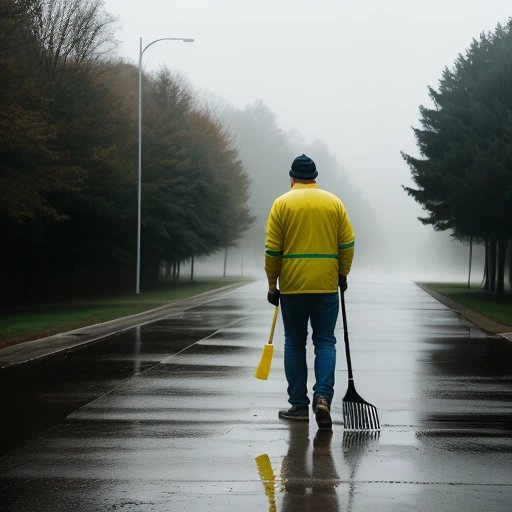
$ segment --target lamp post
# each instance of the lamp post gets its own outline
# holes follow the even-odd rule
[[[140,281],[141,239],[141,188],[142,166],[142,161],[141,157],[142,153],[142,100],[142,56],[147,49],[154,44],[160,41],[173,41],[192,42],[195,40],[191,38],[163,38],[157,39],[151,42],[143,48],[142,38],[140,38],[139,63],[138,103],[138,184],[137,217],[137,251],[136,274],[136,294],[140,294]]]

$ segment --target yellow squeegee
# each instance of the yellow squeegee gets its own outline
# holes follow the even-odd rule
[[[255,373],[255,377],[263,380],[267,380],[270,370],[273,354],[273,339],[278,312],[278,308],[276,305],[274,312],[271,329],[269,337],[267,344],[263,348],[262,355],[258,366]]]

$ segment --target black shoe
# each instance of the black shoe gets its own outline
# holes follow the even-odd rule
[[[295,421],[309,421],[309,410],[308,406],[298,406],[294,405],[288,410],[281,410],[278,415],[280,419],[292,420]]]
[[[320,395],[316,398],[315,403],[313,409],[315,413],[317,424],[320,429],[332,429],[332,421],[330,413],[330,406],[328,401],[326,397]]]

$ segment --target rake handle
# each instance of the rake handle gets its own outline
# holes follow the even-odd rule
[[[346,357],[347,361],[348,375],[349,380],[353,380],[352,366],[351,362],[351,358],[349,344],[348,328],[346,311],[344,293],[340,288],[340,298],[342,313],[344,332],[344,338]]]

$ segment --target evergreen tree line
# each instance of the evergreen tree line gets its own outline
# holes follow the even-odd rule
[[[1,273],[3,302],[63,294],[109,292],[133,289],[135,282],[137,191],[137,100],[138,68],[113,58],[115,19],[103,10],[103,0],[1,0],[0,15],[0,220],[2,236]],[[154,285],[182,262],[233,245],[252,221],[247,205],[249,181],[228,132],[207,109],[200,106],[187,85],[164,69],[156,75],[143,75],[142,286]]]
[[[504,26],[498,25],[495,31],[473,40],[465,55],[459,55],[451,69],[445,68],[438,89],[428,88],[433,108],[420,107],[421,128],[413,129],[422,158],[402,154],[409,165],[417,188],[405,187],[406,192],[425,208],[428,215],[419,219],[422,223],[431,225],[437,230],[450,230],[457,239],[485,244],[484,288],[500,295],[511,289],[512,283],[512,19]]]

